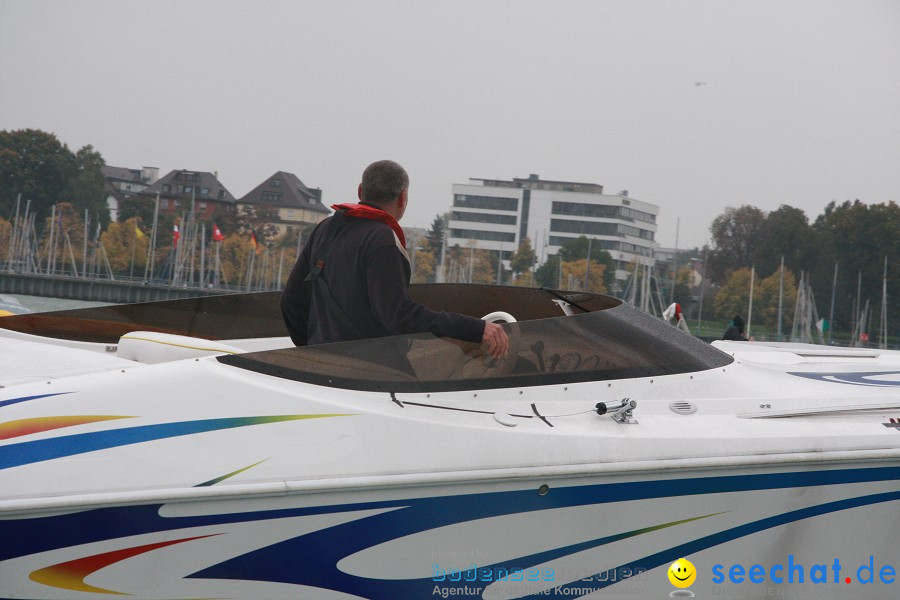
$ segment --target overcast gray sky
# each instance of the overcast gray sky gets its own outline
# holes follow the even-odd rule
[[[114,166],[217,171],[223,184],[238,198],[278,169],[296,173],[307,185],[322,188],[326,204],[354,200],[361,170],[371,161],[389,157],[405,165],[411,176],[411,203],[403,225],[426,227],[451,205],[451,185],[472,177],[509,179],[535,173],[546,179],[594,182],[660,206],[658,243],[673,247],[680,218],[680,248],[704,243],[711,220],[727,207],[750,203],[768,211],[786,203],[803,209],[812,220],[830,200],[897,201],[900,187],[900,2],[893,0],[830,0],[350,1],[248,1],[0,0],[0,129],[35,128],[53,132],[73,150],[90,143]]]

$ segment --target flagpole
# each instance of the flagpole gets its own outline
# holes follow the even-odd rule
[[[158,218],[160,199],[160,194],[157,192],[156,197],[153,224],[151,236],[151,242],[148,260],[145,266],[145,280],[152,279],[155,259],[155,250],[157,238],[157,232]]]
[[[255,251],[251,249],[250,253],[249,264],[249,269],[247,281],[247,291],[250,291],[252,286],[252,279],[254,267],[255,259]]]
[[[205,240],[205,223],[201,223],[201,241],[200,268],[200,286],[205,287],[206,274],[205,269],[205,255],[206,251]]]
[[[18,229],[20,204],[21,200],[21,193],[17,194],[16,210],[15,217],[11,231],[10,238],[10,244],[7,265],[7,271],[13,272],[14,250],[16,245]]]
[[[132,250],[131,257],[130,274],[130,278],[133,279],[134,275],[134,266],[136,250],[137,232],[137,225],[135,221],[134,225],[134,229],[132,231]]]
[[[751,269],[750,296],[749,300],[748,315],[747,323],[746,328],[746,336],[749,341],[750,338],[750,329],[752,318],[753,296],[754,287],[755,271],[755,264]]]
[[[835,262],[835,266],[832,291],[831,302],[829,317],[829,326],[827,342],[830,346],[832,337],[832,333],[834,326],[833,320],[834,314],[834,309],[836,290],[836,285],[838,273],[838,264],[839,263]]]
[[[84,227],[83,246],[83,252],[82,275],[85,279],[87,276],[87,252],[89,229],[89,213],[88,209],[85,209]]]
[[[778,312],[777,333],[777,337],[779,342],[783,341],[783,335],[782,331],[783,317],[782,311],[783,303],[784,271],[784,258],[782,254],[781,259],[780,274],[779,289]]]
[[[214,282],[214,286],[218,289],[220,285],[219,274],[221,267],[220,259],[220,255],[221,241],[218,241],[215,246],[216,251],[215,262]]]
[[[52,205],[51,219],[51,223],[50,234],[49,238],[47,242],[47,270],[46,272],[48,276],[51,275],[51,254],[52,256],[51,247],[53,242],[55,227],[56,204]]]

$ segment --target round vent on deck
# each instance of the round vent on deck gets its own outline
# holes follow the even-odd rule
[[[669,404],[669,409],[677,414],[686,415],[696,413],[697,407],[690,402],[681,400],[682,401],[674,401]]]

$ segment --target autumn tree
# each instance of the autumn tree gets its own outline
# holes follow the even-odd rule
[[[757,282],[754,289],[753,321],[763,323],[773,332],[777,330],[778,318],[779,291],[782,286],[780,266],[773,274]],[[793,316],[797,298],[797,290],[796,277],[790,269],[785,268],[784,274],[783,287],[781,291],[782,299],[782,331],[786,327],[790,327],[793,322]]]
[[[745,320],[749,303],[751,275],[751,269],[741,268],[731,272],[726,281],[720,288],[716,295],[714,303],[715,316],[720,319],[729,319],[736,315],[741,315]]]
[[[237,220],[238,228],[248,231],[253,231],[261,244],[268,245],[279,236],[279,228],[274,224],[278,219],[277,209],[274,207],[263,205],[252,207],[245,204],[237,216]]]
[[[585,291],[602,294],[608,292],[605,283],[606,264],[592,261],[589,266],[586,257],[578,260],[563,261],[562,265],[563,281],[563,286],[565,289]],[[572,282],[571,287],[569,282]],[[590,271],[588,274],[588,267]]]
[[[219,256],[224,279],[229,285],[239,285],[246,282],[246,278],[248,274],[250,254],[254,252],[254,248],[248,236],[237,233],[230,233],[220,244]]]
[[[559,286],[560,273],[559,271],[560,259],[564,262],[575,262],[586,259],[589,251],[591,259],[590,266],[591,271],[590,278],[601,277],[604,289],[611,290],[615,284],[615,263],[611,255],[603,249],[598,240],[591,241],[585,235],[570,240],[561,246],[558,255],[549,255],[547,259],[536,271],[535,276],[539,285],[552,288]],[[569,272],[563,269],[563,287],[567,286]],[[585,276],[583,271],[581,278],[582,282]],[[598,268],[601,264],[603,266],[602,270]]]
[[[430,249],[423,249],[415,248],[410,251],[410,258],[412,273],[411,283],[428,283],[434,281],[435,267],[435,257]]]
[[[10,238],[12,234],[12,224],[4,218],[0,217],[0,260],[5,260],[6,256],[2,251],[5,249],[9,248],[10,242]]]
[[[40,245],[40,260],[54,262],[57,270],[80,272],[83,267],[85,231],[83,215],[69,203],[58,203],[49,216],[44,220],[43,229],[45,233]],[[74,261],[75,267],[71,269]]]
[[[236,211],[233,207],[225,206],[216,202],[211,216],[210,231],[212,222],[218,225],[225,236],[242,231],[242,223]],[[296,244],[296,233],[293,237],[293,244]]]
[[[532,271],[536,258],[536,254],[532,247],[530,239],[527,236],[520,244],[518,248],[510,258],[510,268],[516,277],[520,276],[524,273]]]
[[[445,260],[447,264],[447,280],[451,282],[482,283],[489,284],[496,283],[496,274],[490,251],[475,248],[474,242],[471,242],[464,248],[457,245],[447,249]]]
[[[110,266],[114,273],[125,275],[143,275],[149,246],[149,237],[137,227],[137,218],[133,218],[126,221],[111,223],[107,229],[101,234],[100,240],[109,262]]]
[[[493,258],[489,250],[477,249],[472,254],[474,257],[474,264],[471,273],[471,283],[492,284],[496,283],[496,275]]]

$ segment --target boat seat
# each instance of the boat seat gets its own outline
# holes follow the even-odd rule
[[[200,357],[242,353],[246,350],[231,345],[212,340],[187,336],[148,331],[135,331],[124,335],[119,339],[117,354],[119,358],[130,360],[146,364],[154,364]]]

